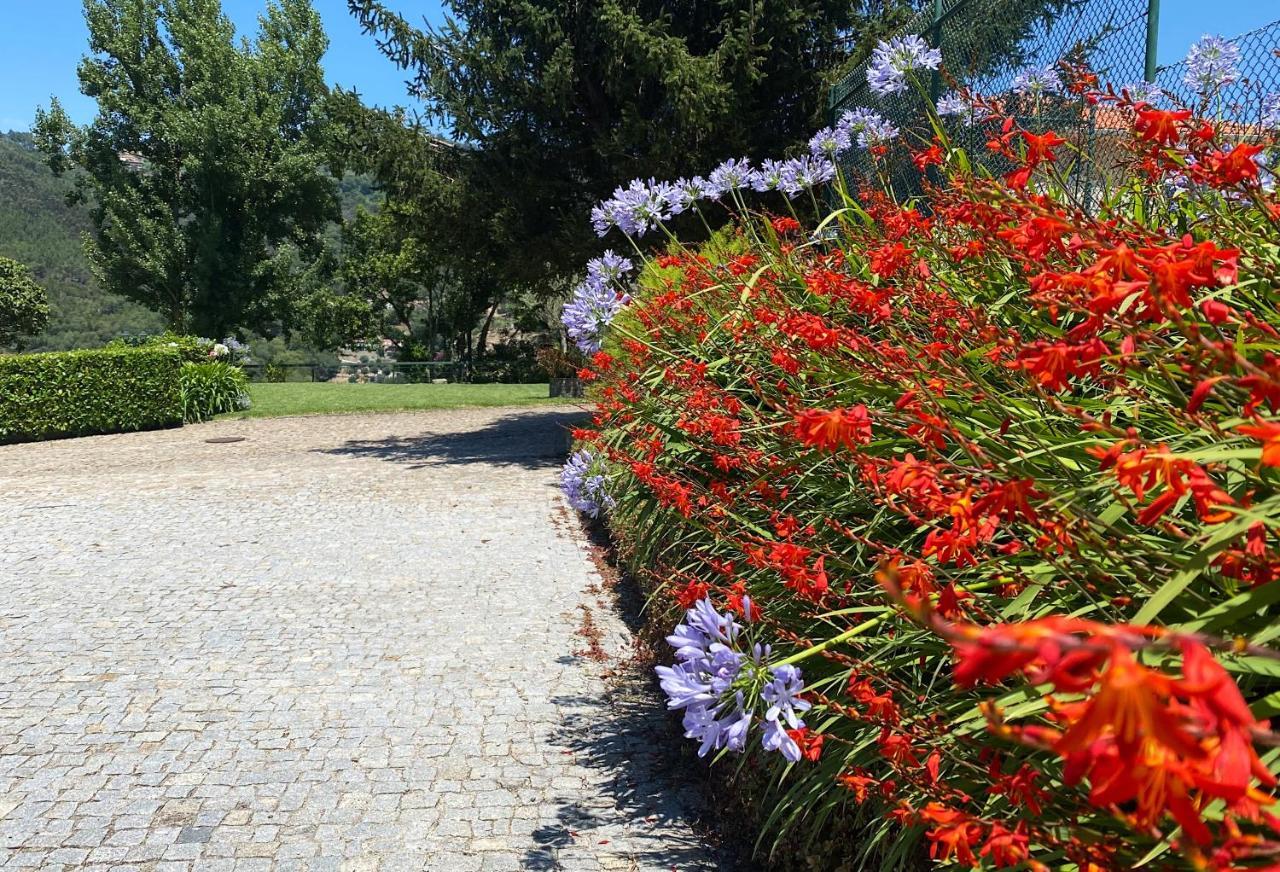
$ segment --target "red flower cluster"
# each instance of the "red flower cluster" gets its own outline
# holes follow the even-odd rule
[[[1092,88],[1084,74],[1072,79],[1087,102],[1106,102],[1132,119],[1125,190],[1085,208],[1068,194],[1076,156],[1061,136],[996,115],[987,145],[1015,164],[1005,179],[978,179],[953,163],[954,144],[926,139],[914,152],[926,199],[907,207],[872,189],[857,192],[857,209],[822,217],[834,238],[810,239],[797,217],[742,217],[735,230],[702,251],[665,250],[590,369],[598,412],[585,438],[609,464],[614,530],[660,606],[686,607],[704,597],[751,620],[781,655],[804,658],[808,728],[791,732],[803,759],[779,778],[806,779],[779,802],[860,803],[859,814],[907,840],[922,836],[937,863],[1005,869],[1129,870],[1168,839],[1187,868],[1218,871],[1274,868],[1280,857],[1274,766],[1266,754],[1280,673],[1265,646],[1276,639],[1280,512],[1280,264],[1273,255],[1280,208],[1258,182],[1258,150],[1181,109],[1160,109]],[[829,819],[799,812],[774,816],[800,827]],[[1166,196],[1166,180],[1193,187],[1185,199]],[[941,680],[954,656],[954,684]]]

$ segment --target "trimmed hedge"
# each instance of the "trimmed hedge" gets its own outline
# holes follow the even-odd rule
[[[170,348],[109,348],[103,349],[0,357],[0,444],[158,428],[182,424],[183,414],[179,375],[182,359],[177,351]]]

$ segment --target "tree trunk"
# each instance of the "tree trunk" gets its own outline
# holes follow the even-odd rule
[[[501,298],[501,296],[497,295],[487,314],[486,318],[480,331],[476,349],[476,357],[483,357],[486,351],[488,335],[489,331]]]

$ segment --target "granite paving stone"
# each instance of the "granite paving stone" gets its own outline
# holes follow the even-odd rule
[[[228,872],[299,870],[709,870],[729,867],[696,822],[702,793],[671,754],[673,729],[648,681],[606,678],[624,670],[633,639],[590,560],[587,541],[555,485],[575,410],[538,408],[231,420],[178,429],[0,447],[0,869],[201,870]],[[583,614],[597,627],[608,664],[588,654]]]

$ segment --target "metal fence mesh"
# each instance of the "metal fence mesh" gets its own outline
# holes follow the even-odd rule
[[[1214,93],[1207,106],[1202,106],[1204,99],[1187,79],[1188,69],[1185,61],[1160,68],[1156,80],[1159,87],[1180,104],[1203,109],[1241,123],[1252,125],[1260,122],[1265,102],[1270,95],[1280,93],[1280,19],[1270,24],[1230,40],[1240,51],[1238,66],[1240,75],[1236,81],[1224,86]]]
[[[1009,92],[1020,70],[1056,66],[1061,60],[1084,64],[1103,80],[1121,84],[1143,80],[1147,53],[1148,0],[1064,0],[1047,4],[1042,0],[944,0],[917,14],[899,33],[916,33],[942,50],[945,75],[934,75],[929,85],[932,99],[959,83],[977,94],[1002,94]],[[830,92],[830,105],[833,121],[852,108],[865,107],[880,113],[906,134],[908,140],[928,139],[922,96],[913,91],[882,97],[868,88],[866,63],[848,73]],[[1059,96],[1020,97],[1009,93],[1005,110],[1030,129],[1052,128],[1084,150],[1091,149],[1100,122],[1097,111],[1078,98]],[[994,173],[1006,170],[984,148],[985,136],[959,124],[953,134],[973,159],[981,161]],[[902,193],[917,186],[919,177],[903,159],[888,162],[889,182]],[[857,175],[871,173],[873,166],[866,153],[855,149],[845,169]]]

